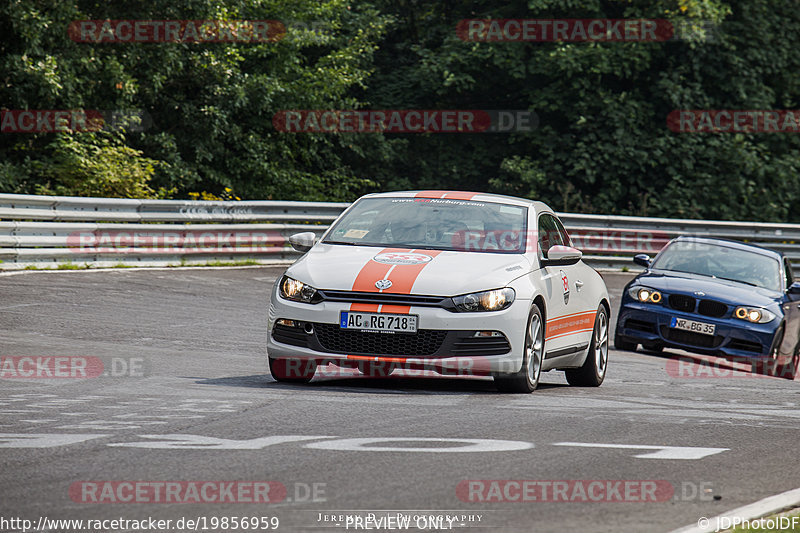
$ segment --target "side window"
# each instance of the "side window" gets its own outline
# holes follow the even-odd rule
[[[563,225],[559,219],[554,217],[561,239],[563,245],[568,246],[572,246],[570,237],[569,236]]]
[[[784,264],[786,283],[786,288],[790,287],[794,281],[794,277],[790,260],[786,257],[784,257]]]
[[[558,229],[556,220],[552,215],[544,214],[539,216],[538,227],[538,238],[539,248],[542,257],[547,257],[547,253],[552,246],[560,245],[564,244],[562,237]]]

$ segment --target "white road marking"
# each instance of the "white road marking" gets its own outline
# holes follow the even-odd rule
[[[97,420],[83,422],[76,424],[70,424],[59,426],[56,429],[83,430],[90,430],[111,431],[123,429],[139,429],[143,426],[163,425],[168,423],[165,421],[147,421],[143,420],[129,421]]]
[[[9,306],[1,307],[0,306],[0,311],[5,310],[22,307],[33,306],[42,305],[44,304],[38,303],[30,303],[26,304],[18,304]]]
[[[222,450],[226,449],[237,450],[253,450],[262,449],[272,445],[290,442],[298,442],[311,440],[337,438],[330,436],[300,436],[294,435],[265,437],[247,440],[237,440],[223,439],[198,435],[172,434],[164,435],[139,435],[140,438],[151,439],[155,440],[148,442],[118,443],[107,444],[112,447],[126,447],[156,449],[199,449]]]
[[[369,451],[392,452],[416,452],[441,453],[518,451],[533,448],[533,443],[520,441],[485,439],[426,438],[402,437],[379,437],[377,438],[358,438],[344,439],[306,444],[306,448],[343,451]],[[375,444],[392,442],[409,443],[417,442],[451,444],[446,447],[379,446]]]
[[[47,448],[79,443],[90,440],[110,436],[105,434],[8,434],[4,433],[0,435],[0,448]]]
[[[695,460],[730,450],[726,448],[683,447],[667,446],[637,445],[593,443],[563,442],[552,444],[558,446],[601,448],[631,449],[646,450],[657,450],[656,452],[633,455],[637,458],[654,459],[662,459]]]

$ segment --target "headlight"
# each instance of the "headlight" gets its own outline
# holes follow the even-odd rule
[[[510,288],[499,289],[475,293],[454,297],[453,300],[458,311],[467,312],[498,311],[509,307],[513,302],[515,298],[515,291]]]
[[[740,306],[736,308],[733,314],[734,317],[742,320],[746,320],[755,323],[767,323],[773,320],[777,316],[773,313],[763,308],[749,308]]]
[[[315,303],[319,301],[317,290],[311,286],[303,283],[285,275],[281,280],[279,287],[280,296],[285,299],[305,303]]]
[[[639,286],[631,287],[628,292],[631,297],[640,302],[645,303],[649,302],[652,303],[660,303],[662,300],[662,295],[659,291],[645,287]]]

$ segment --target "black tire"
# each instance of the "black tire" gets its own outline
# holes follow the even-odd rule
[[[523,353],[523,362],[520,371],[510,374],[499,374],[494,376],[495,385],[499,391],[513,393],[531,393],[537,388],[541,374],[544,351],[545,324],[542,317],[542,313],[538,306],[534,305],[530,311],[527,323]]]
[[[800,365],[800,352],[795,352],[795,353],[792,359],[789,363],[781,365],[776,365],[775,367],[774,376],[782,378],[792,380],[797,376]]]
[[[777,364],[776,360],[785,332],[785,325],[781,324],[778,329],[769,350],[769,358],[757,360],[751,363],[751,373],[770,376],[780,376],[782,371]]]
[[[308,383],[313,378],[317,365],[316,361],[312,360],[288,359],[274,359],[268,357],[271,375],[277,382],[296,383]]]
[[[800,354],[795,350],[793,357],[787,364],[778,364],[776,360],[769,368],[770,375],[777,377],[793,380],[798,373],[798,366],[800,366]],[[779,332],[776,336],[770,349],[770,353],[773,359],[777,359],[779,349],[784,337],[785,331],[785,325],[782,325]]]
[[[614,344],[615,349],[625,351],[636,351],[638,343],[626,340],[625,338],[619,335],[615,335]]]
[[[654,344],[643,344],[642,347],[644,351],[655,353],[659,353],[663,352],[664,348],[665,347],[661,344],[656,343]]]
[[[564,370],[569,385],[587,387],[596,387],[601,385],[606,375],[608,359],[608,346],[609,326],[608,313],[605,307],[601,304],[597,312],[591,341],[585,362],[580,368]]]

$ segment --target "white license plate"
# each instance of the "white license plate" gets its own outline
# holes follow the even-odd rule
[[[340,314],[340,328],[368,332],[389,333],[417,333],[418,315],[404,315],[342,311]]]
[[[679,329],[698,333],[708,335],[714,335],[716,326],[713,324],[704,323],[675,317],[672,316],[670,326],[672,328]]]

